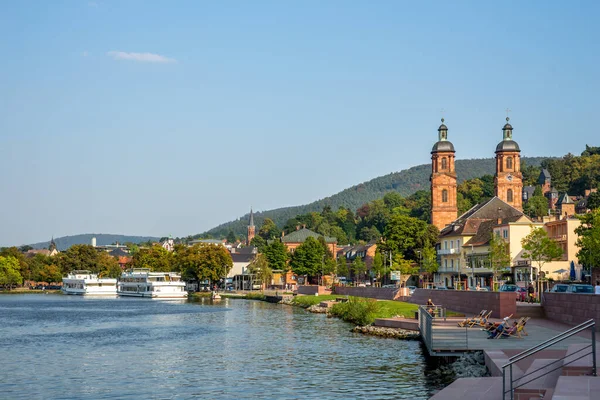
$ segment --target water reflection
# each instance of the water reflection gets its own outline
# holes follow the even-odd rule
[[[345,399],[350,398],[388,399],[393,398],[427,399],[431,394],[432,383],[425,378],[426,365],[420,343],[370,337],[349,332],[350,325],[296,308],[257,301],[226,299],[216,302],[206,299],[193,302],[154,301],[147,299],[84,299],[80,297],[27,295],[23,296],[0,296],[0,343],[5,361],[0,364],[0,393],[7,398],[145,398],[282,399],[313,398]]]

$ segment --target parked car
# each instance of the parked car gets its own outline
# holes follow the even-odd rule
[[[516,292],[518,288],[518,286],[514,284],[505,284],[501,286],[499,290],[501,292]]]
[[[412,295],[416,289],[416,286],[408,286],[409,291],[409,295]]]
[[[566,293],[578,293],[593,294],[594,292],[594,288],[592,285],[578,284],[572,284],[568,286]]]
[[[527,297],[528,293],[527,288],[522,287],[518,287],[517,292],[517,301],[521,301],[523,302],[527,301]]]
[[[449,289],[445,286],[436,286],[435,289],[438,290],[447,290]]]
[[[555,284],[549,291],[549,292],[560,293],[566,293],[569,286],[568,284]]]
[[[387,285],[383,285],[382,288],[398,288],[398,286],[394,284],[385,284]]]

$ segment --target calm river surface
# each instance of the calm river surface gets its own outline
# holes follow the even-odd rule
[[[351,325],[297,308],[256,301],[225,299],[214,305],[209,300],[198,302],[119,298],[109,299],[88,299],[75,295],[0,295],[0,399],[90,399],[123,398],[182,399],[191,398],[214,399],[357,399],[426,399],[432,395],[432,383],[427,381],[425,360],[420,342],[375,338],[349,332]]]

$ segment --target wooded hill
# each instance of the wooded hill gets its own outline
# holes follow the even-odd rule
[[[326,205],[335,210],[342,206],[354,211],[366,203],[383,197],[386,193],[395,191],[404,197],[408,196],[419,190],[429,190],[431,169],[431,164],[424,164],[404,170],[379,177],[344,190],[338,193],[306,205],[287,207],[255,213],[254,222],[258,229],[266,218],[272,219],[278,227],[283,227],[287,221],[301,214],[312,212],[321,212]],[[495,175],[495,159],[489,158],[486,159],[457,160],[455,164],[459,182],[487,175]],[[193,236],[193,238],[206,237],[224,237],[232,230],[236,236],[246,236],[249,213],[236,220],[222,224],[204,233]],[[542,161],[549,157],[525,157],[521,159],[523,165],[539,167]]]
[[[117,243],[122,244],[130,242],[135,244],[150,241],[157,241],[160,239],[156,237],[140,236],[134,236],[111,234],[80,234],[77,235],[54,238],[58,250],[63,251],[76,244],[90,244],[93,237],[97,238],[95,243],[99,246]],[[30,246],[36,249],[48,248],[50,241],[49,241],[32,244]]]

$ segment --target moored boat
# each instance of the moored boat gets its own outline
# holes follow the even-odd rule
[[[74,270],[62,279],[63,284],[61,289],[65,294],[78,295],[98,295],[115,296],[117,293],[117,280],[113,278],[102,278],[97,275],[87,270]]]
[[[136,268],[123,272],[119,280],[117,292],[119,296],[144,297],[155,298],[183,298],[187,297],[187,293],[185,289],[185,282],[181,280],[181,276],[177,273],[173,272],[152,272],[148,269],[144,268]]]

